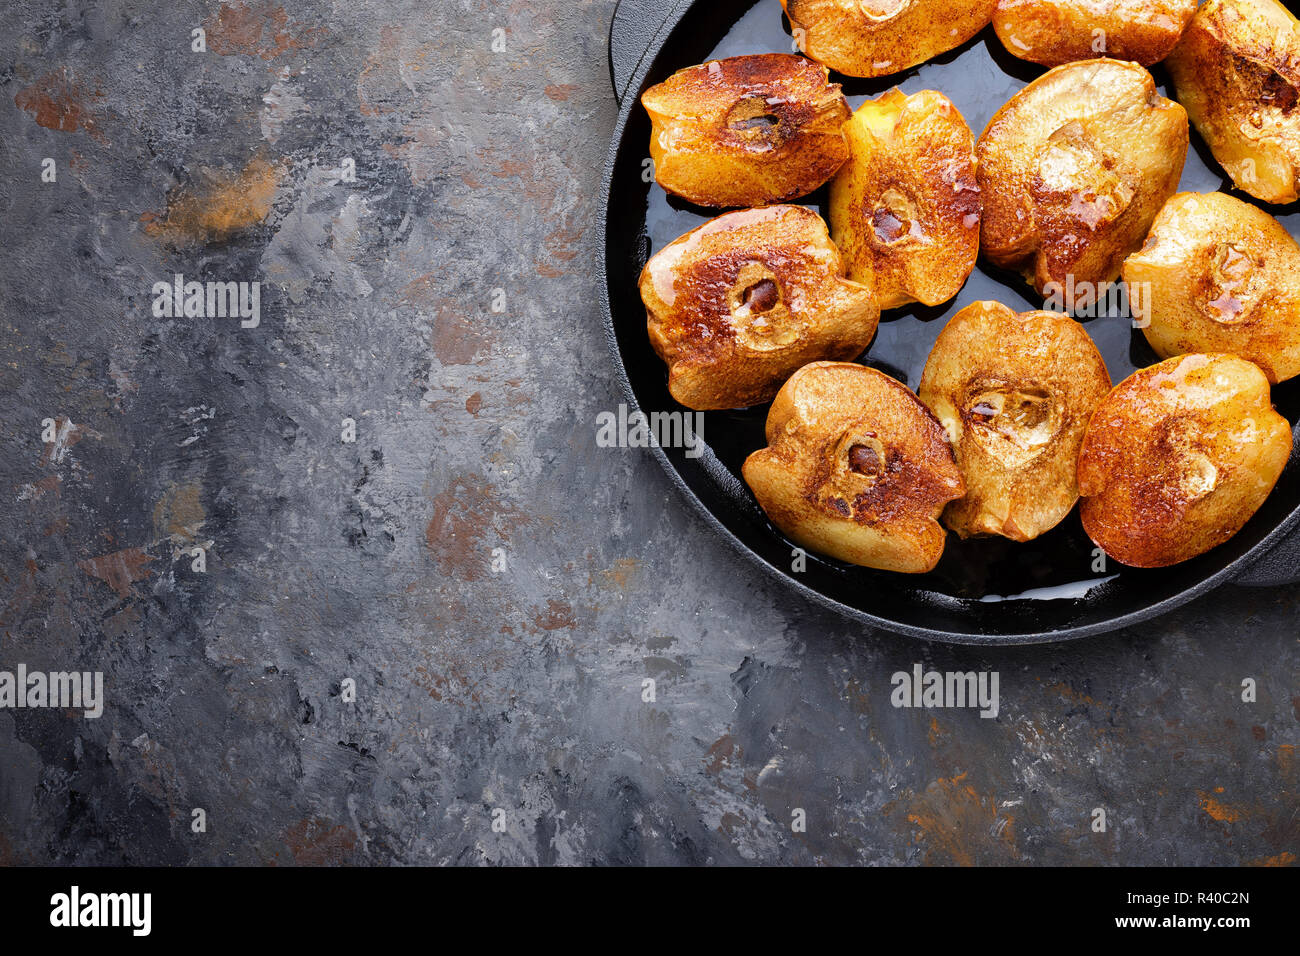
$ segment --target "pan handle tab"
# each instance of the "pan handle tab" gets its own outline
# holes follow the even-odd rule
[[[1264,587],[1294,584],[1300,581],[1300,526],[1296,526],[1235,579],[1233,583],[1240,585]]]
[[[678,6],[691,0],[620,0],[616,8],[611,25],[609,41],[609,61],[611,80],[616,98],[621,104],[631,80],[659,30]]]

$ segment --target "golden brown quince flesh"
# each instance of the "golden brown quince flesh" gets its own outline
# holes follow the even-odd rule
[[[823,185],[846,159],[849,151],[840,127],[851,113],[838,84],[829,83],[827,68],[804,57],[785,54],[759,54],[717,60],[684,69],[646,91],[640,98],[652,121],[650,148],[657,182],[667,191],[699,205],[722,208],[767,205],[801,197]]]
[[[1197,13],[1167,63],[1178,98],[1215,157],[1239,189],[1269,203],[1290,203],[1300,196],[1300,31],[1296,17],[1276,0],[1209,0]]]
[[[1116,386],[1094,413],[1081,449],[1077,470],[1084,530],[1112,558],[1134,567],[1164,567],[1198,556],[1232,537],[1261,506],[1281,474],[1293,447],[1290,424],[1272,408],[1268,380],[1254,364],[1231,355],[1198,353],[1171,358],[1137,372]]]
[[[946,96],[931,90],[907,96],[895,88],[877,99],[864,102],[845,126],[851,157],[831,181],[830,216],[833,237],[846,261],[849,278],[871,285],[883,310],[916,301],[935,306],[955,296],[973,269],[979,248],[980,192],[976,177],[973,137],[962,115]]]
[[[1045,297],[1063,289],[1065,305],[1072,310],[1078,294],[1099,295],[1101,287],[1117,278],[1124,258],[1139,247],[1159,209],[1177,188],[1188,146],[1187,116],[1180,105],[1157,94],[1151,75],[1139,65],[1103,58],[1056,66],[1021,90],[994,115],[976,145],[978,178],[982,197],[981,249],[996,266],[1019,269]]]
[[[1197,0],[999,0],[992,19],[995,32],[1007,51],[1018,58],[1050,67],[1103,55],[1120,60],[1133,61],[1148,67],[1167,57],[1196,11]]]
[[[1140,304],[1145,336],[1158,355],[1165,357],[1192,352],[1222,352],[1237,355],[1258,365],[1273,384],[1300,374],[1300,245],[1276,219],[1255,206],[1219,192],[1177,194],[1162,208],[1142,249],[1128,257],[1123,268],[1124,280],[1140,292],[1129,300]]]
[[[959,46],[977,34],[990,21],[997,0],[781,0],[800,50],[842,74],[858,77],[876,77],[900,72]]]
[[[1038,311],[1018,313],[995,301],[978,301],[958,312],[941,332],[926,363],[918,394],[947,430],[967,488],[966,496],[947,505],[942,522],[962,537],[997,534],[1017,541],[1028,541],[1056,526],[1070,511],[1078,497],[1075,469],[1079,448],[1091,414],[1110,390],[1110,379],[1101,355],[1081,325],[1061,313]]]
[[[743,465],[743,477],[770,520],[798,545],[861,566],[904,572],[924,572],[933,568],[944,550],[945,534],[937,519],[947,502],[964,494],[964,485],[941,425],[907,387],[876,370],[852,363],[815,362],[797,371],[781,389],[768,414],[766,428],[767,447],[752,453]]]
[[[840,254],[829,238],[826,224],[814,211],[802,206],[780,205],[727,213],[682,236],[655,255],[640,273],[640,292],[647,310],[648,330],[653,347],[669,367],[669,390],[677,402],[701,410],[745,407],[771,400],[789,375],[808,362],[819,359],[849,359],[860,355],[871,341],[880,315],[872,290],[845,278]]]

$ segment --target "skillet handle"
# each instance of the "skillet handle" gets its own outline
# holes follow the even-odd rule
[[[1293,529],[1235,579],[1234,583],[1240,585],[1266,587],[1300,583],[1300,526]]]
[[[611,80],[616,98],[621,104],[631,80],[659,30],[679,5],[690,0],[619,0],[611,24],[609,44],[609,60]]]

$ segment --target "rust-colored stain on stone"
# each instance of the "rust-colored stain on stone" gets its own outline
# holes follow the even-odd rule
[[[517,160],[502,160],[497,170],[492,171],[492,174],[498,178],[521,178],[526,177],[530,170],[530,166],[525,162]]]
[[[479,319],[466,317],[473,312],[454,300],[436,296],[436,291],[441,277],[437,274],[425,274],[412,281],[402,288],[398,301],[402,304],[432,315],[430,344],[437,359],[443,366],[479,364],[495,339],[494,332]]]
[[[266,60],[273,59],[291,50],[313,47],[326,28],[320,27],[299,31],[297,36],[291,31],[287,13],[282,6],[265,3],[222,3],[216,14],[203,23],[207,38],[207,46],[213,52],[222,56],[238,54],[257,56]]]
[[[1012,816],[1000,812],[994,796],[979,794],[972,785],[965,783],[965,772],[950,778],[939,778],[929,785],[924,792],[913,798],[907,808],[906,819],[918,829],[925,844],[927,863],[948,863],[965,866],[1012,862],[1018,858]]]
[[[439,702],[445,701],[465,708],[467,700],[472,705],[480,705],[482,701],[481,695],[476,686],[460,668],[454,664],[446,667],[447,675],[435,671],[424,665],[416,665],[413,681],[426,691],[431,698]]]
[[[434,318],[431,343],[434,352],[442,365],[466,365],[475,363],[487,348],[492,340],[490,333],[450,308],[442,308]]]
[[[465,406],[467,412],[472,415],[476,416],[482,405],[482,397],[480,392],[474,392],[466,399]]]
[[[1057,694],[1066,701],[1077,705],[1081,705],[1103,711],[1111,709],[1108,705],[1103,704],[1090,696],[1073,688],[1062,680],[1046,686],[1046,690]]]
[[[1283,852],[1276,855],[1257,858],[1249,861],[1245,865],[1249,866],[1266,867],[1285,867],[1294,865],[1297,858],[1295,854],[1291,852]]]
[[[559,85],[553,84],[545,87],[544,91],[546,96],[554,101],[560,102],[567,101],[573,93],[577,92],[581,88],[576,84],[565,84]]]
[[[352,828],[341,825],[333,825],[332,821],[318,817],[313,817],[294,824],[285,831],[284,837],[297,865],[309,866],[338,865],[349,862],[358,842],[356,833]]]
[[[611,586],[619,590],[626,590],[633,575],[641,568],[638,560],[634,558],[621,558],[615,560],[612,567],[601,571],[600,575],[605,586]]]
[[[441,574],[465,581],[477,581],[488,573],[491,561],[491,548],[506,540],[515,526],[528,523],[528,516],[498,499],[496,490],[479,474],[465,473],[452,478],[445,489],[435,496],[432,517],[426,528],[426,542],[430,553]],[[495,535],[495,540],[484,540],[490,534]]]
[[[733,738],[730,734],[725,734],[712,744],[706,754],[708,761],[705,767],[705,773],[715,776],[720,774],[725,769],[733,765],[733,761],[738,764],[743,756],[743,749],[737,747]]]
[[[100,141],[105,142],[97,128],[92,103],[104,95],[97,91],[88,91],[73,79],[65,68],[47,74],[15,94],[15,103],[21,109],[31,114],[37,124],[48,129],[66,132],[84,130]]]
[[[52,474],[24,487],[21,496],[33,501],[39,500],[47,494],[52,492],[56,498],[61,497],[61,487],[62,481],[60,476]]]
[[[156,534],[160,537],[165,537],[184,542],[192,541],[206,520],[206,513],[200,498],[201,486],[195,481],[170,487],[158,501],[153,512],[153,521]]]
[[[1204,792],[1198,790],[1197,794],[1200,805],[1206,814],[1216,821],[1230,823],[1239,821],[1242,817],[1241,809],[1223,803]],[[1222,793],[1222,787],[1217,791]]]
[[[566,261],[574,259],[578,254],[578,250],[573,248],[580,240],[585,230],[581,227],[569,228],[559,227],[545,237],[545,243],[548,250],[554,258]]]
[[[260,157],[255,157],[241,170],[235,173],[221,171],[209,175],[200,187],[181,187],[169,194],[166,213],[161,217],[148,212],[140,218],[146,223],[145,230],[150,235],[174,242],[198,242],[221,241],[263,221],[270,212],[281,173],[280,168]]]
[[[131,548],[77,562],[78,566],[88,574],[105,582],[121,597],[127,597],[131,592],[131,586],[134,581],[146,579],[149,574],[148,565],[154,558],[138,548]]]
[[[1279,744],[1276,753],[1276,760],[1280,771],[1286,779],[1294,779],[1295,765],[1295,745],[1291,744]]]
[[[572,606],[566,602],[548,598],[546,610],[538,609],[534,612],[533,623],[542,630],[549,631],[572,628],[576,626],[576,618]]]

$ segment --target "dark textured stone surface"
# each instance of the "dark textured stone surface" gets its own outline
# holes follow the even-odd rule
[[[17,0],[0,39],[0,210],[4,220],[0,405],[0,668],[103,670],[109,702],[98,721],[57,710],[0,710],[0,862],[163,863],[948,863],[1294,863],[1298,847],[1300,672],[1296,589],[1224,589],[1138,630],[1063,646],[975,652],[862,631],[787,594],[709,534],[645,453],[595,447],[594,417],[619,403],[600,331],[594,269],[599,172],[616,111],[605,63],[611,3],[316,3],[46,4]],[[919,662],[942,669],[996,668],[1001,674],[1000,716],[891,708],[890,674]],[[151,285],[174,275],[263,282],[262,323],[153,317]],[[208,546],[207,573],[192,572],[187,549]],[[62,419],[60,441],[41,443],[44,418]],[[205,26],[209,52],[190,52],[190,29]],[[40,183],[42,158],[57,160],[58,182]],[[1108,832],[1089,830],[1093,807],[1108,810]],[[1258,681],[1258,702],[1239,700],[1243,677]],[[339,181],[343,157],[356,159],[357,183]],[[356,444],[339,441],[344,417],[357,420]],[[208,832],[190,832],[194,807],[207,810]],[[807,833],[791,833],[792,808],[807,811]],[[657,680],[657,701],[641,702],[643,678]],[[492,549],[505,549],[508,570],[492,572]]]

